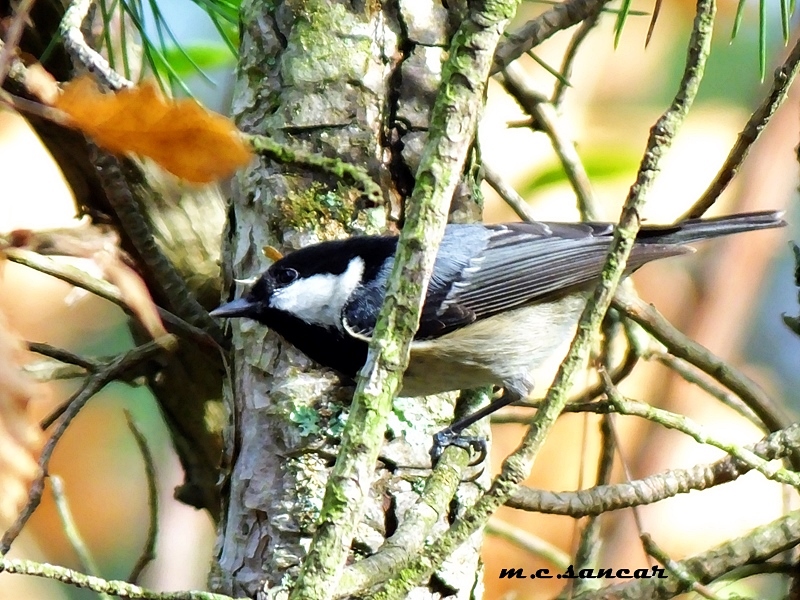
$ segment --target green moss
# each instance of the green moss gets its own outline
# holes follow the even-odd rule
[[[293,229],[301,231],[311,231],[316,233],[320,239],[332,239],[346,235],[353,217],[353,203],[346,198],[343,193],[328,189],[323,183],[315,182],[304,190],[293,190],[284,199],[279,202],[282,229]]]
[[[304,190],[293,190],[283,199],[279,201],[279,229],[284,231],[289,230],[312,232],[321,240],[341,238],[354,234],[379,234],[385,229],[385,212],[383,208],[358,210],[358,205],[362,195],[360,190],[340,184],[334,190],[319,182],[314,182]]]
[[[344,4],[315,0],[306,0],[297,12],[298,19],[294,25],[286,51],[282,57],[283,64],[282,73],[285,85],[289,86],[328,81],[360,81],[370,56],[371,37],[365,33],[361,35],[355,32],[363,28],[356,15],[349,11]]]

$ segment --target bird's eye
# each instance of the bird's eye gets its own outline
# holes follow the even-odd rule
[[[275,280],[278,285],[285,286],[290,284],[295,281],[298,277],[298,273],[295,269],[289,268],[282,268],[277,270],[274,276]]]

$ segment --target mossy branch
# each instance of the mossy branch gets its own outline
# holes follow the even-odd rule
[[[4,572],[41,577],[58,581],[97,592],[122,598],[153,600],[235,600],[229,596],[201,591],[157,592],[124,581],[103,579],[60,566],[28,560],[4,558],[0,554],[0,572]]]
[[[739,565],[759,563],[796,546],[800,540],[800,512],[795,511],[766,525],[754,529],[744,536],[724,543],[706,552],[675,563],[676,567],[692,576],[698,584],[707,584],[726,575]],[[636,580],[595,590],[575,596],[573,600],[598,600],[612,598],[619,600],[654,600],[673,597],[688,590],[687,582],[677,577],[662,579]]]
[[[367,361],[360,378],[336,463],[330,477],[316,533],[292,596],[293,600],[329,598],[337,587],[369,486],[393,401],[401,386],[402,375],[407,364],[410,344],[418,325],[424,295],[448,215],[448,209],[476,131],[494,51],[506,25],[516,10],[517,1],[509,0],[503,2],[487,2],[473,12],[454,36],[448,59],[443,68],[442,82],[432,114],[429,140],[416,175],[416,185],[407,205],[405,226],[399,240],[393,271],[388,282],[385,302],[378,319]]]
[[[488,518],[507,500],[529,473],[537,454],[568,398],[567,394],[586,361],[594,338],[621,278],[640,225],[639,213],[661,167],[662,160],[684,120],[696,95],[710,49],[716,5],[714,0],[699,0],[683,77],[673,102],[652,128],[645,153],[635,182],[626,200],[597,289],[589,300],[580,320],[575,339],[525,437],[519,448],[505,460],[501,471],[489,490],[451,528],[445,535],[411,563],[400,577],[389,583],[379,595],[372,597],[395,598],[429,575],[464,541],[487,522]]]

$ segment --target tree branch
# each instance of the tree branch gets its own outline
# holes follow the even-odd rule
[[[361,516],[364,497],[371,481],[375,463],[384,437],[387,420],[394,398],[400,389],[403,372],[408,362],[410,343],[417,328],[425,291],[446,223],[449,206],[474,139],[493,53],[505,26],[514,13],[516,1],[490,3],[473,11],[454,36],[448,59],[443,68],[442,81],[431,117],[431,132],[417,172],[415,188],[406,208],[406,221],[398,243],[393,270],[388,281],[384,304],[379,315],[366,364],[361,373],[336,463],[330,476],[316,532],[291,598],[295,600],[329,598],[337,587],[356,526]]]
[[[589,300],[580,320],[577,333],[548,393],[520,447],[505,460],[501,472],[490,488],[451,528],[431,549],[429,553],[417,557],[404,569],[403,576],[389,583],[378,597],[385,598],[397,597],[413,583],[426,577],[471,535],[486,523],[490,515],[509,498],[514,489],[527,477],[536,456],[551,428],[567,401],[567,393],[587,359],[592,342],[624,271],[626,262],[639,228],[639,212],[660,168],[662,160],[696,95],[710,48],[716,6],[714,0],[698,0],[697,11],[689,47],[685,71],[676,96],[671,105],[653,127],[637,178],[625,203],[597,289]]]
[[[777,110],[787,97],[789,89],[800,68],[800,37],[796,43],[786,60],[774,73],[773,84],[769,94],[758,108],[751,116],[742,131],[739,135],[725,162],[713,181],[701,196],[679,220],[701,217],[714,203],[735,176],[748,154],[750,149]]]
[[[107,594],[124,598],[150,600],[235,600],[229,596],[201,591],[157,592],[119,580],[107,580],[78,572],[68,568],[27,560],[0,557],[0,572],[4,572],[45,578],[87,589],[103,594]]]

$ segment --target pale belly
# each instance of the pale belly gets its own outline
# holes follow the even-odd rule
[[[532,373],[553,355],[555,351],[564,348],[564,342],[572,336],[585,303],[585,296],[568,296],[557,301],[520,308],[485,319],[436,339],[413,342],[410,363],[405,373],[401,395],[411,397],[490,385],[502,385],[510,383],[532,382]]]

